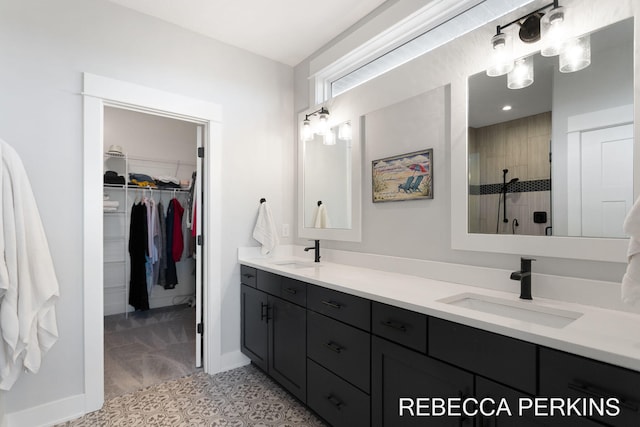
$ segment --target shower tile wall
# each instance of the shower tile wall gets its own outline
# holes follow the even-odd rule
[[[546,227],[550,226],[550,171],[549,152],[551,133],[551,111],[539,114],[479,128],[469,128],[469,174],[470,186],[469,209],[469,231],[479,233],[496,233],[496,224],[500,234],[511,234],[513,230],[513,220],[517,219],[519,226],[515,228],[515,234],[544,235]],[[503,169],[508,169],[507,182],[514,178],[520,179],[510,186],[507,196],[507,224],[502,221],[502,205],[498,213],[498,203],[503,181]],[[547,223],[539,224],[533,222],[534,211],[543,211],[547,213]]]

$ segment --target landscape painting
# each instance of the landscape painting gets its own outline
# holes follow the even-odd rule
[[[373,202],[382,202],[427,199],[433,199],[433,148],[372,161],[372,190]]]

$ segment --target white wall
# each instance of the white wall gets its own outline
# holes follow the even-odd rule
[[[333,99],[331,111],[338,111],[341,117],[353,117],[366,116],[366,134],[363,153],[363,238],[361,243],[323,241],[322,246],[336,249],[450,262],[507,269],[518,267],[520,254],[503,255],[494,253],[451,250],[451,147],[466,143],[466,129],[454,129],[451,125],[452,114],[464,115],[466,108],[466,89],[467,77],[486,69],[488,64],[487,48],[496,26],[521,16],[522,11],[501,18]],[[371,190],[370,161],[385,151],[389,155],[406,153],[413,146],[434,147],[434,199],[386,204],[373,204],[370,198]],[[539,257],[534,267],[536,272],[619,282],[625,270],[626,264],[560,259]],[[622,2],[614,8],[594,0],[567,0],[563,5],[579,14],[576,29],[586,32],[633,15],[638,2]],[[313,104],[304,96],[312,91],[308,87],[310,59],[295,67],[295,110],[300,111]],[[517,56],[540,49],[534,45],[528,45],[515,52]],[[386,140],[371,132],[373,125],[379,134],[389,136]],[[412,142],[403,144],[397,141],[409,138]],[[414,126],[408,130],[401,127],[408,124]],[[410,108],[413,103],[420,111],[414,111]],[[539,1],[538,7],[546,3]]]
[[[251,235],[260,196],[269,199],[277,224],[293,222],[293,129],[291,125],[293,94],[292,69],[288,67],[101,0],[24,0],[0,2],[0,76],[3,94],[0,98],[0,137],[15,147],[25,163],[46,230],[61,288],[58,306],[59,341],[45,358],[39,375],[22,375],[11,391],[5,394],[5,410],[10,413],[84,393],[83,356],[82,209],[82,72],[88,72],[205,100],[221,105],[223,110],[223,205],[222,210],[224,252],[222,256],[223,277],[222,350],[227,354],[239,350],[239,270],[237,264],[237,247],[256,244]]]

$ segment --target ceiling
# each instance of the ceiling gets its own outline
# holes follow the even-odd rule
[[[386,1],[384,0],[324,0],[320,1],[300,0],[186,0],[179,1],[165,0],[108,0],[114,3],[160,19],[212,38],[291,66],[295,66]]]

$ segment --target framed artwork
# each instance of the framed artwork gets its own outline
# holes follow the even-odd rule
[[[433,199],[433,148],[372,161],[372,196],[373,202],[383,202],[428,199]]]

